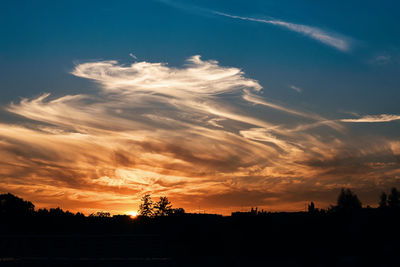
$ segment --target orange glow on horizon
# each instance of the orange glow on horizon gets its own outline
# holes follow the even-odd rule
[[[132,218],[134,218],[138,216],[138,212],[136,211],[129,211],[125,213],[130,216]]]

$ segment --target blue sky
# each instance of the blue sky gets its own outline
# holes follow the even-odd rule
[[[6,1],[2,5],[1,24],[2,40],[0,54],[2,73],[2,102],[8,102],[18,96],[34,95],[48,89],[59,91],[79,90],[80,79],[72,79],[68,73],[73,67],[74,62],[102,59],[116,59],[123,62],[130,61],[129,53],[134,53],[140,60],[167,62],[172,65],[181,65],[186,57],[200,53],[205,59],[216,59],[224,65],[241,67],[251,77],[258,79],[273,97],[285,100],[297,101],[299,96],[287,90],[287,83],[293,83],[305,88],[302,95],[307,95],[307,99],[316,97],[330,113],[338,106],[345,109],[354,108],[361,112],[367,112],[375,105],[374,112],[394,112],[399,94],[395,87],[399,84],[398,69],[400,36],[398,32],[396,13],[398,6],[393,0],[380,3],[373,1],[350,1],[346,4],[296,1],[283,1],[278,4],[271,1],[217,1],[175,1],[185,7],[180,9],[159,1],[121,1],[111,5],[106,1],[91,2],[71,1],[24,1],[20,2]],[[349,37],[352,41],[351,51],[344,53],[296,33],[272,26],[221,17],[201,11],[195,7],[257,18],[274,18],[290,22],[314,26]],[[373,64],[374,59],[380,56],[390,57],[391,61],[386,64]],[[388,103],[377,105],[376,100]],[[24,79],[17,78],[24,72]],[[349,96],[351,101],[342,101]],[[353,102],[357,96],[362,99]]]
[[[83,127],[94,126],[94,117],[123,118],[136,123],[126,129],[120,125],[110,126],[115,132],[140,128],[147,130],[164,129],[164,133],[151,141],[164,136],[167,143],[174,142],[170,137],[175,135],[155,122],[143,121],[124,116],[105,114],[104,109],[117,101],[115,94],[127,94],[121,88],[109,95],[109,90],[118,86],[112,83],[123,82],[134,70],[120,69],[137,63],[133,69],[141,73],[141,63],[164,63],[168,70],[149,65],[149,70],[157,72],[157,82],[182,82],[181,77],[162,76],[163,71],[175,71],[183,76],[189,63],[200,73],[200,66],[215,60],[204,75],[227,71],[222,68],[235,68],[238,72],[226,81],[231,87],[240,86],[243,91],[227,90],[221,82],[219,89],[204,82],[195,83],[209,92],[208,99],[188,97],[190,90],[184,94],[168,93],[170,97],[178,99],[185,109],[175,110],[170,102],[160,111],[155,111],[154,101],[159,101],[157,108],[166,103],[159,100],[146,99],[147,107],[130,101],[132,111],[146,118],[168,114],[168,118],[192,123],[205,115],[216,130],[222,120],[227,133],[274,146],[281,146],[279,156],[285,158],[286,153],[298,155],[294,148],[300,148],[306,154],[288,164],[298,164],[303,158],[308,170],[289,176],[288,171],[278,168],[279,162],[264,165],[258,161],[251,164],[245,160],[234,167],[236,171],[231,173],[218,168],[212,172],[204,174],[186,174],[181,167],[176,167],[175,180],[194,175],[205,187],[209,181],[205,177],[216,176],[212,186],[219,188],[213,194],[227,198],[226,204],[210,204],[205,200],[203,191],[195,191],[196,201],[217,210],[227,206],[238,207],[237,203],[230,203],[230,196],[236,195],[248,200],[248,204],[270,207],[278,205],[272,200],[281,198],[277,192],[291,192],[291,186],[285,187],[283,183],[276,189],[254,190],[252,180],[257,180],[259,185],[278,177],[293,185],[298,182],[306,187],[307,171],[310,177],[328,175],[331,182],[323,188],[315,185],[315,191],[302,194],[308,197],[281,200],[287,204],[277,208],[297,207],[314,196],[323,203],[331,202],[334,191],[342,186],[352,186],[364,194],[366,202],[373,203],[372,195],[388,187],[398,184],[399,130],[400,41],[398,12],[400,5],[397,1],[278,1],[180,1],[161,0],[156,1],[3,1],[0,10],[0,104],[3,108],[0,114],[3,128],[18,126],[20,131],[46,125],[68,132],[98,135]],[[67,96],[85,95],[95,99],[102,103],[79,112],[92,120],[78,121],[74,127],[58,115],[52,120],[42,115],[57,109],[48,105],[50,100],[63,99]],[[314,166],[324,164],[332,167],[344,158],[357,165],[382,164],[388,168],[373,168],[365,173],[346,172],[333,175],[311,170]],[[167,175],[166,167],[142,165],[118,167],[96,178],[108,177],[108,186],[121,177],[121,170],[151,172],[148,176]],[[125,185],[139,195],[147,190],[159,194],[170,194],[189,207],[192,200],[176,188],[152,189]],[[85,171],[82,179],[71,178],[74,182],[64,180],[60,188],[82,191],[91,196]],[[21,173],[10,170],[2,174],[16,193],[28,196],[34,191],[15,184]],[[310,128],[302,119],[315,121],[331,126],[312,128],[301,133],[310,135],[296,139],[280,129]],[[332,153],[317,164],[310,139],[327,144]],[[66,193],[64,201],[73,208],[96,208],[105,204],[91,199],[92,206],[87,207],[76,199],[76,193]],[[10,141],[9,133],[3,132],[1,141],[12,144],[28,144],[28,140]],[[208,102],[210,106],[189,110],[184,95],[196,105]],[[57,198],[50,199],[44,194],[36,199],[44,205],[57,203]],[[34,101],[45,93],[51,94],[45,102],[38,101],[43,111],[33,107]],[[26,176],[39,175],[28,157],[24,165],[31,166]],[[189,148],[182,144],[183,148],[196,155],[202,155],[202,148]],[[242,177],[241,182],[233,182],[227,186],[226,176]],[[357,181],[358,176],[371,177],[363,188]],[[37,185],[59,183],[48,179],[37,181]],[[78,103],[67,102],[63,108],[77,108]],[[187,64],[187,59],[196,55],[201,55],[201,61],[194,60]],[[237,145],[231,155],[240,154],[243,145]],[[180,133],[186,137],[194,130],[190,127]],[[112,73],[106,77],[97,75],[100,70]],[[102,67],[99,63],[111,60],[117,61]],[[121,191],[120,202],[127,203],[126,196]],[[147,96],[161,94],[157,91],[146,91]],[[17,157],[18,153],[13,150],[6,157]],[[224,162],[227,158],[217,157],[213,160]],[[250,168],[246,175],[241,172],[242,168]],[[97,127],[109,129],[98,121]],[[10,162],[3,161],[4,166],[13,166]],[[31,146],[33,152],[38,152],[38,147]],[[72,167],[67,164],[61,168],[65,170]],[[109,153],[115,153],[116,148],[110,148]],[[267,171],[267,165],[277,169]],[[219,98],[210,100],[210,94]],[[202,139],[199,143],[213,142]],[[246,90],[253,90],[250,97]],[[186,112],[194,117],[183,116]],[[48,138],[35,136],[41,140]],[[339,179],[352,181],[346,183]],[[224,145],[218,141],[215,145]]]

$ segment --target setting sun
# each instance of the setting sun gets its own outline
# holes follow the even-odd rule
[[[138,214],[137,211],[128,211],[126,214],[133,218],[136,217],[137,217]]]

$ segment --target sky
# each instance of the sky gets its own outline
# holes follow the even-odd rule
[[[0,193],[10,192],[31,201],[39,208],[60,207],[69,211],[125,213],[137,209],[142,196],[149,192],[155,199],[167,195],[176,207],[183,207],[187,212],[227,213],[257,207],[272,211],[304,211],[305,204],[313,200],[317,207],[325,208],[334,203],[341,188],[351,188],[365,205],[377,205],[380,193],[400,184],[400,42],[398,1],[279,1],[259,0],[204,1],[162,0],[134,1],[4,1],[0,5]]]

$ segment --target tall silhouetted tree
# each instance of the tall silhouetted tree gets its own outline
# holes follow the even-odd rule
[[[388,197],[388,206],[392,208],[400,208],[400,193],[395,187],[393,188],[392,188],[391,192]]]
[[[361,209],[362,205],[356,194],[353,193],[350,189],[346,189],[342,188],[340,193],[338,197],[336,209],[339,211],[350,211],[357,210]]]
[[[160,197],[160,199],[159,201],[155,203],[154,208],[155,209],[154,211],[156,216],[165,216],[170,215],[172,211],[172,207],[171,203],[168,199],[168,198],[164,196],[165,197]]]
[[[380,196],[379,207],[380,208],[386,208],[387,206],[387,194],[384,192],[382,192]]]
[[[310,213],[314,213],[315,211],[315,206],[313,202],[311,202],[308,206],[308,212]]]
[[[150,194],[145,194],[142,198],[141,200],[142,202],[139,207],[139,215],[146,217],[152,217],[154,214],[153,207],[153,203]]]

